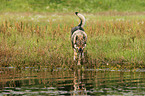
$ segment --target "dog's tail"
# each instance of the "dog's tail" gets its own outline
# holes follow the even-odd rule
[[[85,17],[81,14],[77,12],[74,13],[79,17],[81,21],[79,25],[78,26],[82,27],[82,29],[85,24]]]

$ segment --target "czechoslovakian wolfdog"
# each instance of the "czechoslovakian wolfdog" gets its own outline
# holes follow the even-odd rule
[[[85,24],[85,17],[81,14],[77,12],[74,13],[79,17],[80,21],[80,24],[77,26],[72,28],[71,31],[71,38],[72,46],[74,50],[74,60],[78,59],[78,65],[80,65],[81,59],[84,59],[84,48],[86,47],[87,35],[84,31],[83,27]]]

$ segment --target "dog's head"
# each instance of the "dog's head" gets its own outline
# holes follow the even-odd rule
[[[77,34],[74,39],[75,40],[74,43],[75,41],[74,48],[77,49],[78,52],[82,53],[84,49],[86,46],[86,41],[87,37],[85,35],[81,34]]]

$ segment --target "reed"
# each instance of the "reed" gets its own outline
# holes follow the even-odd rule
[[[31,14],[27,15],[27,12],[24,16],[20,15],[22,14],[14,15],[14,13],[10,19],[9,16],[1,15],[1,19],[0,28],[0,67],[13,66],[18,68],[31,67],[41,68],[42,67],[47,67],[51,69],[59,67],[67,68],[71,68],[77,64],[73,60],[73,49],[71,48],[70,35],[70,31],[72,27],[77,25],[79,21],[76,17],[69,14],[62,15],[57,13],[53,14],[43,14],[45,15],[37,14]],[[131,68],[129,69],[136,68],[144,68],[145,66],[145,36],[145,17],[140,15],[135,17],[134,16],[108,16],[90,15],[86,14],[87,22],[85,27],[85,30],[88,35],[87,47],[85,52],[86,56],[86,61],[83,65],[87,68],[111,68],[116,69]]]

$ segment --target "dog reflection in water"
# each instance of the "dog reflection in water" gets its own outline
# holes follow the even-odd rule
[[[75,70],[74,73],[74,91],[73,95],[75,96],[75,95],[79,96],[78,95],[86,96],[87,94],[85,86],[84,78],[84,74],[81,69],[77,69],[79,70]]]

